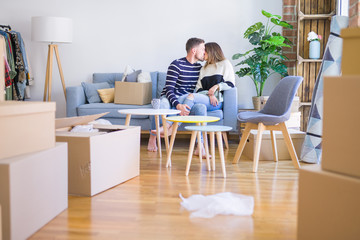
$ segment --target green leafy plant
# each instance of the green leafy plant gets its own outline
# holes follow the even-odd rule
[[[256,87],[257,97],[262,96],[263,88],[266,80],[274,73],[278,73],[283,77],[288,76],[287,67],[284,63],[284,60],[288,58],[282,54],[282,47],[291,47],[292,43],[290,40],[285,37],[281,36],[281,34],[273,31],[276,26],[280,26],[286,28],[293,29],[293,26],[285,21],[281,20],[281,16],[272,14],[262,10],[262,14],[267,18],[266,26],[262,22],[258,22],[251,26],[245,31],[244,36],[245,39],[249,39],[249,41],[254,47],[254,48],[244,53],[238,53],[233,55],[233,61],[242,58],[244,59],[235,65],[238,66],[246,65],[238,70],[236,73],[239,77],[249,76],[253,81]]]

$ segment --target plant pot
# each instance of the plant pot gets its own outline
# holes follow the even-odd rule
[[[311,41],[309,47],[309,58],[312,59],[319,59],[320,57],[320,42],[318,41]]]
[[[269,97],[270,96],[261,96],[260,99],[260,110],[263,109]]]
[[[252,99],[254,107],[255,110],[259,111],[260,109],[261,102],[260,98],[262,97],[253,96]]]

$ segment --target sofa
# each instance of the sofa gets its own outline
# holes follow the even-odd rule
[[[109,113],[101,118],[108,120],[113,124],[124,125],[126,116],[117,112],[121,109],[138,108],[152,108],[151,104],[143,105],[133,105],[109,103],[88,103],[83,86],[79,85],[80,86],[71,86],[66,88],[67,99],[66,106],[67,117],[81,116],[109,112]],[[215,116],[220,118],[220,121],[208,124],[223,125],[232,127],[233,131],[237,131],[237,89],[235,87],[224,92],[224,101],[222,110],[211,111],[207,112],[207,116]],[[166,76],[166,72],[152,72],[150,73],[152,84],[152,98],[159,98],[162,90],[165,84]],[[107,82],[111,87],[114,87],[116,81],[121,81],[124,73],[93,73],[93,82],[94,84]],[[142,131],[150,130],[151,126],[150,117],[148,116],[132,115],[131,118],[130,125],[141,126]],[[179,131],[182,131],[187,124],[183,124],[179,127]],[[190,114],[194,114],[191,111]]]

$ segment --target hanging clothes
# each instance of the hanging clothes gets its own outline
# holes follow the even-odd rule
[[[25,92],[26,86],[30,84],[31,80],[30,71],[30,66],[26,52],[25,48],[25,44],[19,32],[14,31],[13,32],[9,26],[0,25],[0,36],[3,36],[5,38],[6,46],[6,58],[8,74],[9,78],[6,77],[6,99],[10,100],[10,96],[12,100],[25,100]],[[29,97],[29,88],[26,93]]]

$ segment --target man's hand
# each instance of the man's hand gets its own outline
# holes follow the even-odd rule
[[[218,105],[218,101],[216,97],[213,95],[211,96],[209,96],[211,105],[216,106]]]
[[[184,104],[178,104],[176,107],[176,109],[181,111],[180,114],[182,116],[188,116],[190,112],[190,107],[188,105]]]
[[[215,85],[209,89],[208,92],[209,97],[214,95],[215,91],[220,87],[217,85]]]

